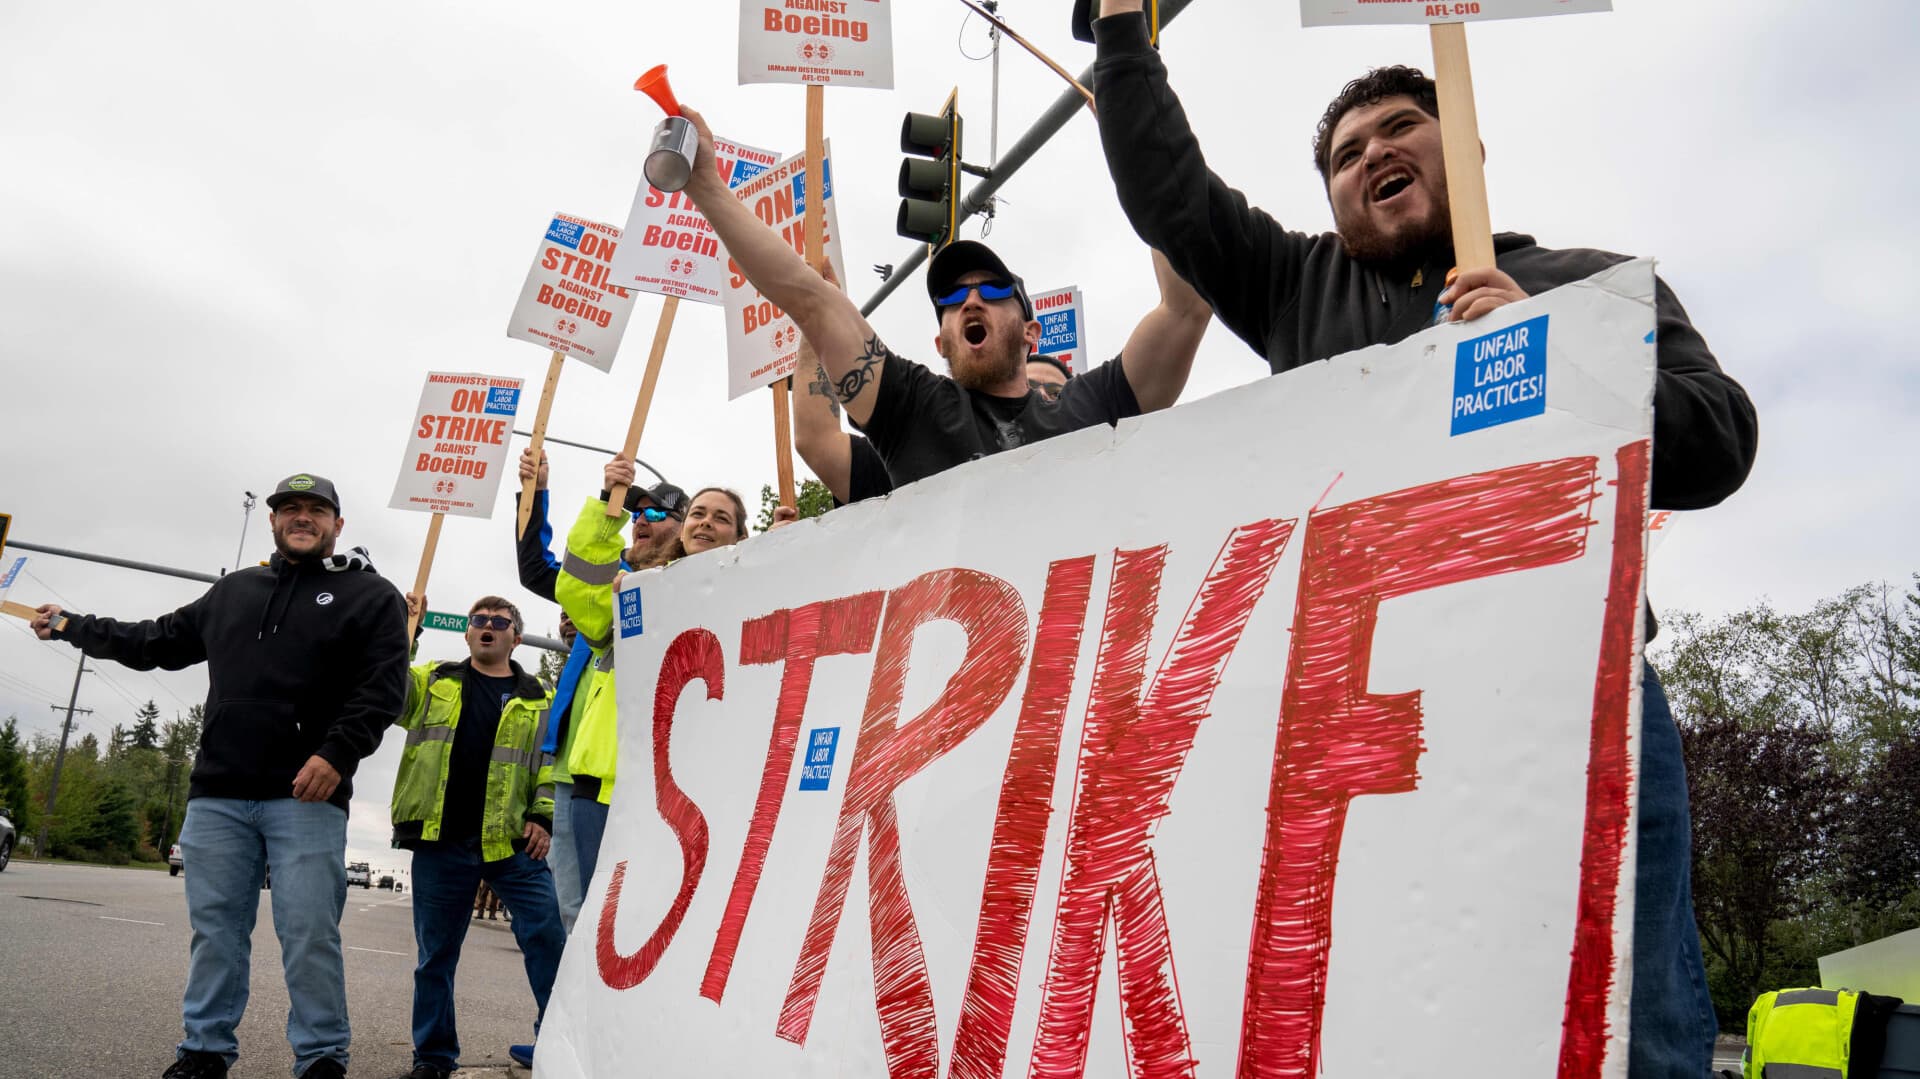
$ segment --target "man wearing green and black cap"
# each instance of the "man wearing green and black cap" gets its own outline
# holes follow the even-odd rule
[[[183,1009],[185,1034],[163,1079],[221,1079],[239,1054],[235,1034],[248,998],[251,936],[263,877],[271,864],[273,914],[290,1002],[288,1037],[300,1079],[336,1079],[347,1074],[349,1031],[339,927],[346,892],[344,852],[351,777],[407,702],[406,608],[398,591],[375,572],[364,549],[334,554],[343,523],[340,498],[329,479],[303,472],[285,478],[267,499],[276,551],[269,563],[225,575],[201,597],[168,615],[136,623],[43,607],[32,626],[41,639],[63,639],[90,655],[141,670],[208,664],[210,690],[180,838],[192,939]]]

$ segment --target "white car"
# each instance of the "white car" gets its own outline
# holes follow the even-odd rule
[[[0,808],[0,871],[4,870],[10,862],[11,857],[16,840],[16,830],[11,818],[11,810],[7,808]]]
[[[364,888],[371,888],[371,874],[369,864],[364,862],[350,863],[346,870],[346,881],[349,886],[358,885]]]

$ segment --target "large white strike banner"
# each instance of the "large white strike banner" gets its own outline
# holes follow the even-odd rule
[[[484,518],[490,517],[507,457],[510,437],[523,380],[468,372],[430,372],[423,389],[389,508]]]
[[[1403,24],[1429,24],[1447,22],[1466,22],[1611,11],[1611,0],[1300,0],[1303,26]]]
[[[720,304],[727,258],[709,222],[684,192],[662,192],[642,177],[638,185],[624,232],[628,239],[614,256],[610,273],[612,281],[633,289],[711,304]],[[729,189],[736,189],[776,164],[775,153],[715,138],[716,166]]]
[[[733,399],[792,374],[797,364],[802,334],[793,319],[761,294],[735,262],[728,259],[723,295],[727,321],[728,396]],[[787,159],[734,190],[734,195],[804,256],[805,204],[805,157],[801,153]],[[823,252],[840,282],[848,281],[839,239],[830,139],[822,159]]]
[[[536,1058],[540,1079],[645,1073],[676,1076],[1082,1077],[1623,1076],[1629,975],[1641,600],[1654,364],[1651,263],[1641,260],[1464,324],[1309,366],[1154,415],[1010,451],[799,525],[626,579],[618,604],[619,782],[594,878],[566,952]]]
[[[738,73],[739,83],[795,83],[892,89],[893,83],[890,19],[891,0],[740,0]]]

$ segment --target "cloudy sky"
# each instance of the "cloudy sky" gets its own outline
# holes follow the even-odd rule
[[[350,543],[364,544],[396,582],[412,579],[428,518],[386,508],[425,371],[468,370],[541,379],[548,354],[503,332],[549,213],[623,221],[657,110],[628,87],[641,70],[665,60],[680,95],[735,140],[792,153],[802,146],[803,94],[796,86],[736,86],[734,3],[135,3],[70,2],[0,6],[0,500],[19,540],[216,572],[243,540],[242,497],[296,470],[320,471],[340,485]],[[1651,568],[1655,606],[1721,612],[1768,597],[1785,607],[1918,569],[1920,374],[1893,323],[1913,287],[1920,240],[1906,66],[1920,46],[1911,0],[1847,3],[1617,0],[1614,13],[1477,25],[1469,32],[1495,228],[1532,232],[1542,243],[1650,254],[1762,416],[1761,456],[1750,483],[1723,507],[1679,519]],[[1199,0],[1165,34],[1164,56],[1215,169],[1292,227],[1320,232],[1331,222],[1308,149],[1314,121],[1342,83],[1375,63],[1431,64],[1423,28],[1300,29],[1296,6],[1276,0]],[[984,27],[951,0],[895,0],[896,90],[835,90],[826,95],[845,248],[856,297],[878,284],[865,266],[900,262],[912,246],[893,233],[899,116],[960,90],[970,160],[986,161],[992,92]],[[1149,260],[1117,208],[1089,116],[1079,116],[1007,185],[990,241],[1035,287],[1082,286],[1095,354],[1115,351],[1154,296]],[[768,395],[727,402],[720,311],[687,304],[678,321],[640,454],[682,485],[730,484],[753,497],[774,475]],[[36,555],[9,598],[138,619],[190,601],[200,584]],[[624,352],[609,375],[571,363],[560,384],[551,433],[604,447],[621,441],[660,300],[641,297]],[[0,710],[33,732],[56,730],[78,654],[0,618]],[[449,519],[429,591],[439,609],[514,587],[509,500],[488,521]],[[109,665],[81,683],[79,731],[102,735],[150,698],[170,717],[205,696],[204,671],[147,674]],[[400,747],[394,738],[361,770],[349,841],[356,855],[387,865],[387,798]],[[1008,146],[1062,89],[1056,78],[1010,46],[1001,66],[1000,146]],[[1003,0],[1003,14],[1075,72],[1093,55],[1068,35],[1066,0]],[[1201,350],[1187,400],[1264,376],[1266,365],[1217,325]],[[872,320],[894,348],[925,360],[934,329],[917,274]],[[560,528],[599,483],[599,454],[554,448]],[[263,505],[244,528],[245,561],[271,553]],[[423,657],[462,655],[456,636],[429,633]],[[528,599],[532,628],[551,633],[555,610]]]

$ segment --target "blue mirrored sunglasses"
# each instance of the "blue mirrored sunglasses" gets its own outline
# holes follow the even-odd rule
[[[648,506],[642,508],[635,513],[635,517],[642,517],[650,523],[659,523],[667,519],[670,515],[666,510],[653,506]]]
[[[948,294],[935,298],[934,303],[936,308],[943,309],[964,303],[969,293],[977,290],[983,301],[1000,301],[1017,297],[1018,285],[1010,280],[1001,279],[960,286]]]

